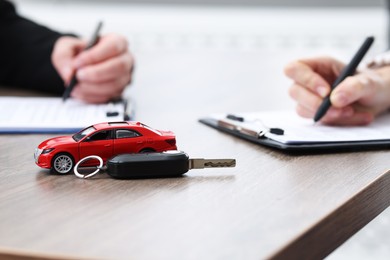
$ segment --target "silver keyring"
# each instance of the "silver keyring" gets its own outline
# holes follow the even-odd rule
[[[101,157],[94,155],[90,155],[92,156],[88,156],[82,159],[75,165],[74,170],[74,174],[78,177],[84,179],[90,178],[91,177],[95,175],[102,169],[103,165],[103,161]],[[99,161],[99,165],[95,171],[87,175],[80,174],[78,171],[78,168],[80,164],[90,159],[96,159]]]

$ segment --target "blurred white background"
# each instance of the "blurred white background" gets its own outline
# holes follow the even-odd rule
[[[72,32],[84,37],[89,37],[99,20],[104,20],[103,33],[114,32],[123,34],[129,39],[130,47],[136,58],[135,80],[128,93],[134,97],[147,95],[151,105],[155,99],[161,98],[165,86],[172,84],[182,86],[184,92],[188,84],[197,84],[199,91],[205,92],[205,100],[191,100],[189,92],[189,99],[181,102],[176,100],[173,93],[164,97],[167,102],[177,102],[185,112],[194,111],[194,116],[200,117],[210,113],[219,112],[218,101],[207,97],[207,88],[218,88],[221,92],[220,98],[231,99],[231,112],[293,108],[294,104],[287,95],[289,81],[283,76],[283,68],[286,63],[297,58],[321,55],[331,55],[347,63],[367,35],[375,35],[376,41],[366,58],[387,49],[387,10],[383,1],[356,0],[342,1],[280,1],[237,1],[219,0],[210,1],[192,0],[182,1],[176,0],[122,1],[91,1],[17,0],[16,3],[21,14],[63,32]],[[328,259],[390,259],[390,211],[387,210],[332,254]],[[252,88],[264,88],[264,93],[269,96],[267,103],[258,104],[256,96],[251,96]],[[215,111],[202,111],[201,106],[203,102],[215,102]],[[248,102],[243,106],[237,107],[234,100],[245,95]],[[160,113],[164,113],[164,108],[158,108]]]
[[[279,7],[256,5],[218,5],[136,4],[125,1],[83,1],[17,0],[20,13],[63,32],[74,32],[81,36],[89,37],[99,19],[104,21],[103,33],[113,31],[126,35],[136,59],[136,71],[134,84],[130,90],[134,96],[141,95],[146,92],[163,90],[164,86],[173,84],[185,86],[189,84],[196,84],[201,92],[210,87],[221,89],[221,98],[232,99],[231,111],[250,111],[264,109],[292,108],[294,105],[286,93],[290,82],[283,76],[283,67],[287,62],[297,58],[318,55],[332,55],[347,62],[367,35],[373,35],[377,38],[374,46],[367,57],[386,49],[386,15],[385,8],[376,5],[368,7],[305,7],[299,6]],[[249,96],[252,88],[264,88],[269,98],[267,103],[258,104],[256,96]],[[245,106],[236,107],[234,103],[237,89],[242,93],[248,93],[248,101]],[[216,102],[206,98],[202,101],[195,101],[186,104],[192,108],[200,102]],[[151,104],[158,95],[150,95]],[[176,102],[173,95],[166,102]],[[277,108],[276,103],[285,105]],[[219,110],[217,102],[214,110]],[[283,102],[274,102],[276,98]]]

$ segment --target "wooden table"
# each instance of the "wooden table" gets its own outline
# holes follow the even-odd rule
[[[228,82],[234,82],[234,72],[239,68],[232,65],[232,73],[220,76],[221,83],[211,87],[195,76],[199,71],[184,74],[190,77],[186,82],[183,77],[173,80],[174,74],[162,74],[149,79],[141,69],[132,94],[137,102],[137,119],[156,128],[173,130],[177,135],[178,148],[193,157],[220,158],[237,158],[237,167],[232,169],[193,170],[182,178],[123,181],[111,179],[104,174],[89,180],[81,180],[72,175],[56,176],[35,166],[33,156],[34,148],[42,141],[52,135],[0,135],[0,256],[35,258],[99,258],[122,259],[256,259],[269,258],[282,259],[323,258],[390,205],[390,181],[389,164],[390,152],[386,150],[348,153],[301,155],[290,155],[249,143],[219,132],[197,122],[198,118],[213,112],[227,112],[240,110],[271,109],[276,107],[262,89],[249,84],[235,85],[240,91],[234,92]],[[208,63],[202,67],[201,73],[206,74],[212,65]],[[277,105],[284,107],[282,98]],[[237,97],[237,93],[251,93]],[[155,70],[161,66],[155,63]],[[175,74],[184,73],[178,69]]]

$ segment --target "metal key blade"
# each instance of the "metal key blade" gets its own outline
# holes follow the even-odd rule
[[[212,168],[216,168],[231,167],[235,167],[236,165],[236,160],[234,159],[202,159],[199,158],[195,159],[189,159],[189,169],[195,169]]]

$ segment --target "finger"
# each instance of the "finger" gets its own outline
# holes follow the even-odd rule
[[[128,47],[128,43],[126,39],[119,35],[114,34],[110,34],[100,38],[97,44],[91,48],[81,53],[75,59],[74,63],[77,68],[80,68],[87,65],[94,64],[98,63],[110,58],[121,54],[127,51]]]
[[[72,97],[73,97],[92,103],[99,103],[106,102],[113,98],[119,97],[122,93],[125,87],[131,79],[131,75],[126,75],[122,77],[113,81],[106,82],[98,84],[95,84],[86,82],[82,82],[78,84],[72,93]]]
[[[80,90],[85,96],[92,95],[113,96],[118,96],[118,94],[121,94],[125,87],[128,83],[130,80],[130,75],[126,75],[122,77],[111,81],[96,84],[96,83],[83,82],[79,84],[80,86]]]
[[[314,112],[299,104],[297,104],[295,109],[297,114],[302,117],[305,118],[313,118],[314,116]]]
[[[74,91],[74,94],[72,91],[72,96],[73,98],[81,100],[87,103],[94,104],[98,104],[107,103],[111,100],[115,98],[115,97],[104,96],[98,95],[87,95],[89,96],[84,95],[81,93]]]
[[[289,95],[299,104],[314,113],[318,108],[322,102],[323,99],[319,96],[312,92],[308,89],[302,86],[297,84],[293,84],[290,88],[289,91]]]
[[[65,36],[58,39],[54,46],[52,53],[51,59],[52,63],[60,75],[62,79],[66,82],[70,81],[70,79],[74,73],[74,69],[72,65],[72,61],[77,54],[83,49],[86,43],[79,39],[72,37]]]
[[[89,103],[96,103],[94,104],[101,103],[106,103],[113,99],[120,97],[120,93],[114,92],[109,92],[111,93],[105,95],[100,93],[90,92],[92,93],[87,93],[82,90],[82,85],[81,87],[75,88],[72,93],[72,97],[83,101]]]
[[[131,70],[133,62],[133,59],[129,52],[102,62],[97,64],[87,66],[82,68],[77,71],[77,78],[81,81],[89,82],[92,83],[96,83],[108,81],[115,79],[125,74],[131,74]]]
[[[323,123],[328,124],[333,124],[336,122],[342,122],[348,120],[353,117],[355,112],[353,108],[350,106],[346,106],[348,107],[340,108],[330,107],[326,113],[321,119],[320,121]]]
[[[376,84],[378,84],[377,79],[371,75],[370,77],[367,73],[364,73],[348,77],[338,85],[332,93],[330,99],[331,97],[331,102],[333,106],[338,107],[343,107],[353,103],[361,100],[366,101],[374,98],[376,89],[377,89]]]
[[[324,117],[321,121],[321,122],[329,125],[340,126],[352,126],[367,125],[371,123],[374,119],[374,115],[372,113],[366,112],[356,112],[350,117],[341,117],[336,119],[334,118]]]
[[[325,116],[321,119],[321,122],[328,124],[330,123],[339,121],[347,119],[353,116],[354,114],[354,110],[352,107],[348,106],[348,107],[341,109],[331,107],[327,112]],[[313,111],[299,104],[296,107],[296,111],[299,116],[306,118],[314,118],[316,111]]]
[[[320,75],[329,83],[333,83],[336,79],[337,75],[338,76],[345,66],[345,64],[331,57],[325,56],[324,57],[320,57],[304,59],[298,60],[301,62],[309,66],[312,70]]]
[[[290,78],[300,85],[304,86],[313,92],[318,94],[319,96],[323,97],[327,96],[330,91],[330,86],[328,82],[320,75],[314,71],[311,67],[304,63],[300,61],[296,61],[287,65],[284,70],[285,74]]]

